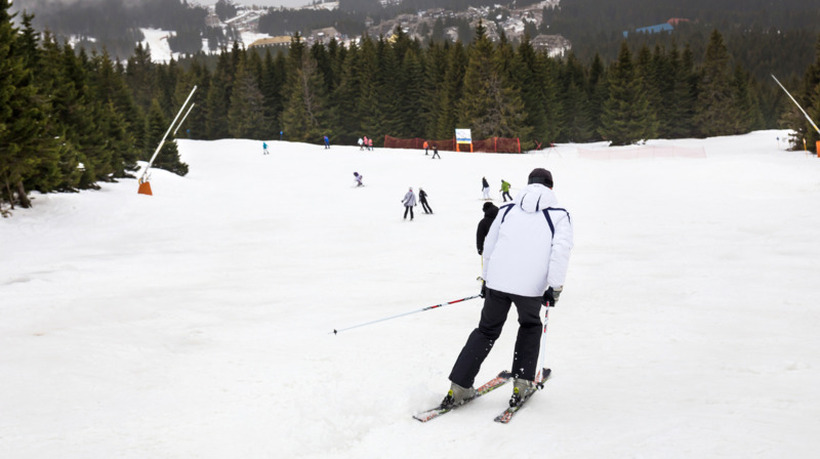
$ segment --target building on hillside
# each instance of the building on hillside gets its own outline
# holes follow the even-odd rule
[[[312,30],[306,41],[311,45],[317,43],[329,43],[334,37],[338,41],[342,40],[341,34],[333,27],[329,27],[325,28]]]
[[[690,22],[690,20],[686,18],[671,18],[666,22],[669,24],[673,26],[673,27],[677,27],[681,22]]]
[[[539,34],[530,41],[531,45],[536,51],[545,52],[551,57],[560,57],[564,55],[571,49],[571,45],[570,41],[561,35],[549,35]]]
[[[635,33],[640,33],[651,34],[665,32],[670,32],[674,30],[674,27],[670,21],[663,23],[639,28],[635,29]],[[628,37],[629,31],[623,31],[624,38]]]
[[[216,12],[211,11],[205,19],[205,24],[207,27],[211,27],[216,28],[221,26],[221,21],[219,18],[215,13]]]
[[[227,20],[225,24],[233,27],[238,30],[241,30],[255,32],[258,30],[258,25],[261,14],[260,12],[252,10],[247,10],[235,17]]]
[[[276,36],[272,37],[259,39],[250,44],[248,48],[266,48],[270,47],[277,48],[288,48],[291,42],[291,36]]]

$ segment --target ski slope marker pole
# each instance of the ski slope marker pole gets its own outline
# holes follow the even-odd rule
[[[395,315],[348,327],[340,329],[335,329],[331,332],[336,335],[340,332],[373,324],[416,313],[438,308],[448,305],[457,303],[473,299],[478,297],[481,295],[475,295],[439,304]]]

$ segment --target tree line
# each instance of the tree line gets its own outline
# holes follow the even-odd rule
[[[196,105],[177,136],[201,139],[242,138],[320,143],[325,134],[338,144],[352,144],[364,134],[380,143],[385,135],[449,140],[458,126],[472,128],[474,138],[519,137],[524,150],[559,142],[609,141],[618,146],[652,138],[700,137],[741,133],[779,125],[795,128],[813,144],[813,131],[784,95],[770,100],[760,95],[770,82],[760,80],[734,60],[719,31],[714,30],[702,55],[695,54],[689,46],[644,46],[634,49],[622,41],[617,59],[607,61],[596,54],[587,64],[572,54],[556,59],[536,50],[526,36],[516,47],[503,37],[494,44],[479,23],[472,43],[438,41],[425,45],[398,30],[389,38],[364,36],[359,43],[343,46],[335,41],[308,46],[297,33],[287,50],[224,48],[213,58],[202,55],[165,64],[153,63],[148,49],[139,45],[125,64],[113,60],[105,53],[90,53],[59,43],[50,33],[39,34],[31,25],[31,16],[24,15],[19,29],[12,22],[8,0],[0,0],[0,203],[29,206],[28,191],[72,191],[133,175],[139,160],[147,160],[193,85],[199,88],[192,99]],[[805,72],[805,76],[786,83],[815,120],[820,112],[820,40],[816,42],[817,59]],[[181,174],[188,172],[172,141],[167,143],[154,165]]]

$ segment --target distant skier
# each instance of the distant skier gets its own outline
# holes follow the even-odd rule
[[[401,201],[405,205],[405,210],[403,219],[406,219],[409,211],[411,222],[414,218],[413,207],[417,205],[416,201],[416,197],[413,191],[412,186]]]
[[[491,200],[490,195],[490,186],[485,176],[482,179],[482,185],[483,199],[487,200]]]
[[[492,202],[485,202],[482,208],[484,216],[477,225],[476,239],[477,249],[479,255],[483,255],[484,242],[490,228],[499,210]]]
[[[268,146],[266,142],[263,142],[263,155],[265,155],[269,154],[268,150]]]
[[[329,138],[326,134],[323,138],[324,142],[325,149],[329,149]]]
[[[509,183],[502,179],[501,182],[501,187],[503,202],[507,202],[506,201],[508,197],[512,202],[513,199],[509,192],[511,187],[510,183]]]
[[[371,151],[373,151],[373,139],[371,138],[369,139],[368,140],[368,149]]]
[[[425,214],[432,214],[433,212],[427,201],[427,193],[421,188],[419,188],[419,200],[423,207]]]
[[[360,137],[358,140],[358,144],[360,148],[360,151],[363,150],[364,142],[362,138]]]
[[[433,154],[431,159],[434,159],[438,157],[440,160],[441,158],[438,152],[438,148],[437,145],[434,145],[433,148]]]
[[[363,186],[362,179],[363,181],[363,175],[359,174],[358,172],[354,172],[353,174],[357,183],[356,186],[359,187]]]
[[[427,140],[426,139],[423,143],[423,147],[425,151],[425,155],[428,155],[429,145],[429,144]]]

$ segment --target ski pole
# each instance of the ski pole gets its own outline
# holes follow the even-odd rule
[[[545,357],[546,339],[548,320],[549,311],[551,307],[547,305],[544,315],[543,325],[541,338],[540,343],[540,350],[538,358],[536,380],[536,384],[538,384],[540,389],[545,381],[545,369],[543,368],[543,364]]]
[[[481,295],[475,295],[431,306],[428,306],[420,309],[407,312],[371,321],[340,329],[334,329],[332,333],[337,334],[340,332],[380,322],[385,321],[404,316],[429,310],[439,308],[444,306],[469,300],[479,297]]]

